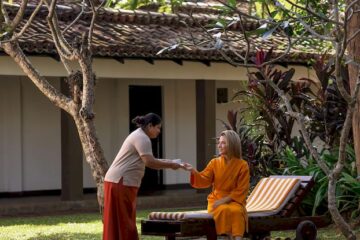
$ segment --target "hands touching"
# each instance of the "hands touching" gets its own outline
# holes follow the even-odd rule
[[[187,163],[183,163],[184,168],[183,166],[183,168],[188,171],[192,172],[195,171],[195,170],[191,164]]]
[[[192,171],[194,170],[191,164],[184,162],[183,163],[181,159],[176,159],[172,160],[173,165],[174,163],[173,167],[170,167],[174,170],[181,168],[188,171]]]
[[[171,162],[172,164],[171,169],[176,170],[180,168],[183,168],[183,164],[181,159],[175,159],[171,160]]]

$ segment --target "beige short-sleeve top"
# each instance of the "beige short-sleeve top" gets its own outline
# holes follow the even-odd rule
[[[134,131],[127,137],[110,167],[105,176],[105,181],[109,182],[118,183],[122,177],[123,179],[123,185],[130,186],[139,187],[145,171],[145,164],[141,158],[141,156],[146,155],[153,155],[151,145],[151,141],[147,134],[140,128]]]

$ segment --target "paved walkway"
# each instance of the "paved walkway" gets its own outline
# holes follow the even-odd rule
[[[87,212],[98,211],[98,207],[96,198],[96,194],[85,194],[83,200],[79,201],[61,201],[60,196],[44,196],[30,197],[8,198],[0,198],[0,216],[11,216],[32,215],[53,214],[75,212]],[[146,196],[139,196],[137,205],[138,209],[155,209],[174,208],[197,207],[201,207],[206,208],[207,203],[206,199],[207,195],[206,193],[198,193],[193,189],[188,189],[184,190],[168,190],[159,192]]]

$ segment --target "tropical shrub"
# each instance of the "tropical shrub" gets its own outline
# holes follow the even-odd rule
[[[258,113],[251,123],[244,118],[238,119],[238,112],[228,111],[228,124],[223,122],[225,127],[237,131],[241,138],[244,158],[250,163],[252,185],[256,183],[261,177],[273,174],[300,175],[310,175],[314,176],[316,184],[312,192],[304,202],[303,209],[308,214],[321,214],[327,212],[327,197],[328,179],[316,162],[311,157],[302,138],[294,135],[295,120],[288,116],[282,100],[265,79],[272,81],[291,99],[290,103],[294,111],[301,112],[307,119],[306,126],[312,141],[324,142],[324,147],[318,150],[331,169],[338,158],[337,148],[339,141],[339,134],[344,122],[347,105],[336,86],[333,75],[335,66],[330,62],[326,62],[325,55],[314,60],[313,66],[319,82],[315,83],[313,80],[304,78],[294,81],[294,69],[286,69],[282,71],[272,66],[261,66],[262,63],[270,59],[271,51],[266,53],[259,50],[254,61],[259,66],[257,71],[250,72],[246,90],[237,92],[234,99],[247,103],[240,115],[245,116],[247,112]],[[353,211],[358,208],[359,190],[359,184],[355,178],[355,160],[353,149],[348,147],[347,164],[337,187],[338,205],[341,212]],[[348,89],[348,78],[344,67],[341,71],[345,82],[345,88]],[[359,209],[352,214],[358,214]],[[351,145],[352,139],[348,139]]]
[[[307,196],[303,203],[303,208],[306,213],[314,215],[323,214],[327,212],[327,200],[328,178],[312,158],[306,148],[302,147],[301,151],[304,152],[302,156],[298,155],[291,147],[287,147],[279,156],[280,165],[279,172],[285,175],[310,175],[314,177],[315,181],[315,185]],[[346,163],[336,187],[337,203],[340,212],[345,213],[350,212],[353,218],[354,217],[359,214],[358,203],[360,196],[360,183],[356,179],[356,171],[355,162],[356,160],[353,146],[348,145],[346,149]],[[338,148],[334,148],[333,150],[323,150],[321,153],[321,157],[331,169],[338,160]],[[303,142],[298,137],[299,146],[304,146]]]
[[[259,180],[263,176],[268,176],[270,172],[268,171],[274,167],[268,165],[274,163],[273,159],[274,155],[271,148],[267,145],[263,135],[253,131],[254,127],[254,124],[247,124],[244,118],[237,119],[238,112],[232,111],[228,111],[227,118],[228,122],[219,119],[222,123],[225,129],[232,130],[236,131],[239,135],[241,140],[242,148],[242,153],[243,157],[249,164],[251,176],[251,185],[254,186]]]
[[[307,78],[303,78],[295,80],[293,78],[295,71],[293,68],[284,70],[280,70],[273,65],[268,65],[262,66],[263,63],[270,60],[272,51],[267,52],[258,51],[253,61],[258,66],[257,70],[249,73],[247,89],[239,91],[235,94],[234,99],[246,103],[241,113],[242,117],[248,112],[257,113],[257,117],[253,119],[251,124],[245,121],[240,122],[240,128],[255,126],[261,126],[254,136],[257,139],[261,139],[266,148],[258,148],[267,153],[258,154],[256,157],[266,157],[266,160],[257,160],[264,163],[275,158],[268,155],[271,154],[276,154],[283,151],[286,146],[290,146],[294,144],[294,134],[295,120],[288,115],[282,99],[269,83],[270,80],[279,87],[286,95],[290,96],[290,103],[293,110],[302,113],[308,120],[306,126],[310,134],[311,140],[320,139],[324,144],[327,149],[338,145],[340,135],[339,134],[344,122],[347,108],[347,104],[341,95],[334,81],[334,64],[326,61],[326,56],[324,55],[314,60],[313,67],[319,82]],[[348,89],[348,81],[347,71],[344,67],[341,71],[345,82],[345,88]],[[236,114],[232,113],[235,117],[228,116],[231,129],[236,125]],[[272,164],[266,163],[267,166],[274,166],[276,169],[276,164]]]
[[[308,116],[310,122],[308,126],[308,130],[312,139],[319,138],[329,147],[337,146],[339,143],[340,133],[345,119],[347,108],[347,104],[341,95],[333,76],[335,68],[333,62],[326,62],[325,56],[321,56],[314,62],[313,67],[320,83],[312,86],[316,89],[314,95],[313,92],[303,93],[304,106],[301,110],[304,115]],[[349,78],[347,69],[343,66],[341,70],[342,77],[344,81],[344,87],[349,93]],[[304,78],[302,79],[311,81],[311,80]]]
[[[228,111],[228,123],[223,122],[225,129],[232,129],[238,132],[242,140],[242,146],[244,158],[248,161],[251,169],[252,183],[256,183],[261,177],[269,175],[274,172],[279,168],[278,163],[275,159],[277,159],[277,154],[285,148],[293,143],[292,137],[292,133],[294,126],[294,119],[287,115],[281,98],[265,79],[269,79],[274,82],[277,86],[287,94],[292,96],[291,104],[295,110],[299,110],[304,104],[305,98],[301,95],[311,91],[310,87],[311,81],[305,79],[299,83],[292,80],[295,72],[293,68],[284,71],[277,69],[274,65],[264,66],[262,73],[258,70],[250,73],[248,82],[247,89],[243,91],[239,91],[234,95],[234,100],[241,100],[241,102],[246,103],[240,115],[245,116],[249,113],[255,113],[257,116],[249,121],[243,118],[237,119],[238,112]],[[253,61],[260,66],[263,62],[270,60],[272,51],[267,52],[259,51]]]

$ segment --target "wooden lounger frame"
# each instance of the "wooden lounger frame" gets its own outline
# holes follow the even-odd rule
[[[297,229],[297,235],[307,234],[309,240],[313,234],[316,239],[316,228],[325,227],[331,223],[331,218],[323,216],[291,217],[299,206],[301,202],[313,186],[314,184],[313,176],[269,176],[272,178],[293,178],[295,177],[301,180],[301,184],[294,197],[290,199],[283,209],[278,214],[264,217],[249,217],[249,231],[243,236],[254,240],[257,239],[263,239],[268,236],[270,236],[270,231],[277,231]],[[213,219],[206,219],[201,218],[197,219],[169,220],[142,220],[141,225],[141,229],[142,235],[147,235],[164,236],[168,240],[176,239],[176,237],[185,237],[206,236],[208,240],[216,240],[217,238],[215,227],[215,223]],[[296,238],[302,239],[301,236]]]

